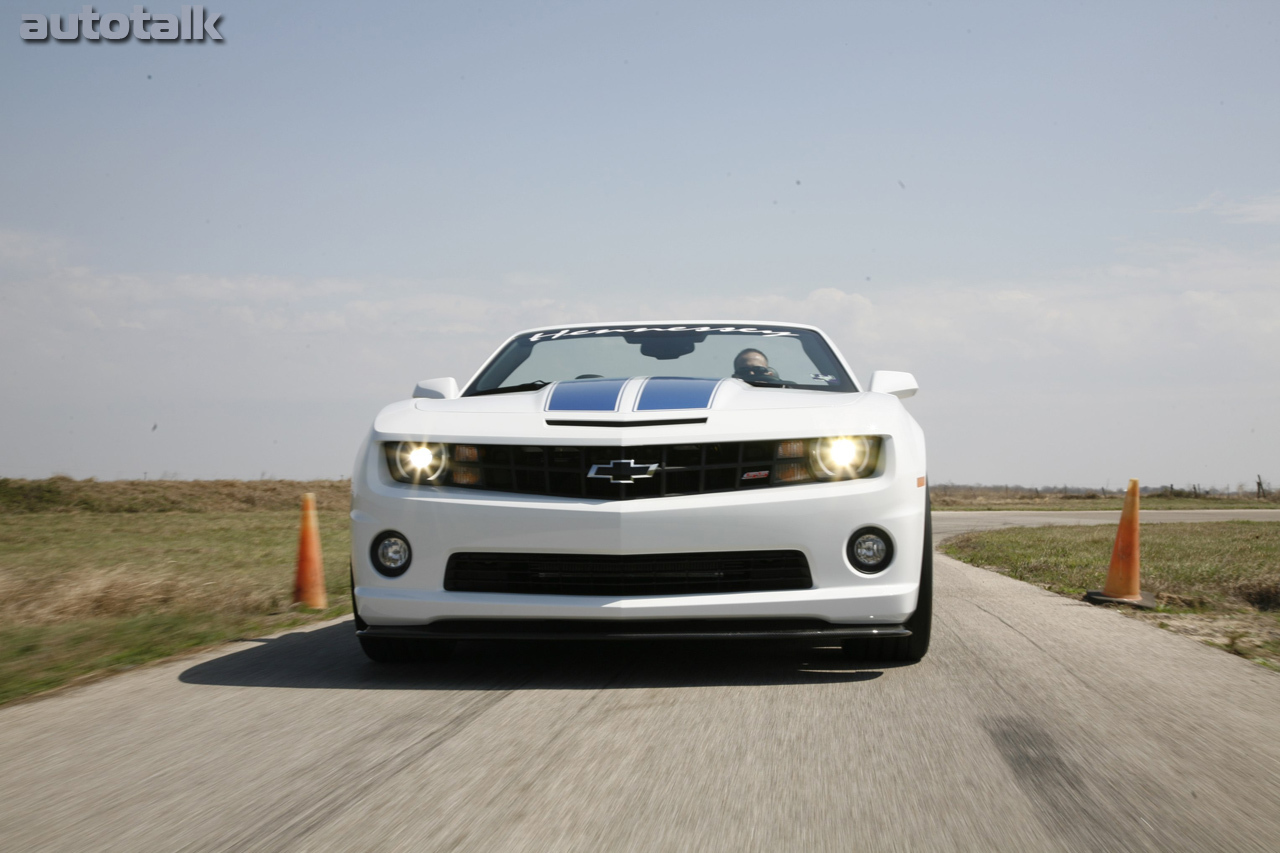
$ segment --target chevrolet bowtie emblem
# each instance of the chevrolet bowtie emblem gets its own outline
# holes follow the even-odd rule
[[[605,478],[616,484],[624,484],[631,483],[638,478],[651,478],[658,467],[657,463],[648,464],[642,463],[638,464],[629,458],[625,460],[615,460],[608,464],[593,464],[588,476],[592,478]]]

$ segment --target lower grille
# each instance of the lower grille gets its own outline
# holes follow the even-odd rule
[[[447,591],[569,595],[628,596],[793,590],[813,587],[807,559],[801,551],[744,551],[729,552],[633,555],[457,553],[449,557],[443,586]]]

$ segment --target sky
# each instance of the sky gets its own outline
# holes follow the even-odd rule
[[[211,3],[222,42],[22,41],[21,15],[73,13],[82,3],[0,0],[0,443],[0,477],[334,478],[347,476],[375,413],[428,377],[468,378],[510,333],[536,325],[595,320],[744,319],[814,323],[830,334],[864,382],[875,369],[913,371],[922,390],[906,404],[927,433],[932,482],[1122,487],[1128,481],[1226,487],[1280,479],[1280,11],[1274,2],[599,2]],[[178,13],[178,4],[146,5],[150,13]],[[133,1],[94,9],[129,13]]]

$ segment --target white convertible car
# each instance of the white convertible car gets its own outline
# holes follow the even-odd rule
[[[443,659],[459,639],[794,638],[842,644],[847,655],[864,660],[920,660],[929,646],[932,592],[931,538],[924,434],[899,401],[918,389],[911,374],[880,370],[862,387],[828,338],[816,328],[791,324],[662,322],[567,325],[523,331],[506,341],[462,390],[453,378],[420,381],[412,398],[383,408],[358,454],[352,481],[352,585],[358,639],[368,656],[379,662]]]

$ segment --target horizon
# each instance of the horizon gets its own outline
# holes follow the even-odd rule
[[[109,483],[135,482],[178,483],[207,482],[271,482],[275,483],[350,482],[350,475],[296,479],[266,475],[255,478],[201,478],[166,476],[169,472],[163,472],[154,478],[145,471],[143,477],[100,478],[94,477],[76,478],[66,474],[56,473],[40,478],[17,478],[0,475],[0,482],[44,482],[52,480],[66,480],[78,483],[100,482]],[[1097,493],[1104,496],[1123,495],[1128,485],[1112,487],[1108,484],[1099,486],[1056,484],[1026,485],[1018,483],[969,483],[939,482],[930,484],[931,489],[1019,490],[1027,492],[1043,492],[1069,494]],[[1186,492],[1187,496],[1198,495],[1255,495],[1257,482],[1241,482],[1235,484],[1191,483],[1182,484],[1166,483],[1139,486],[1140,494],[1161,494],[1169,491]],[[1261,484],[1268,497],[1276,491],[1271,481],[1263,479]]]

